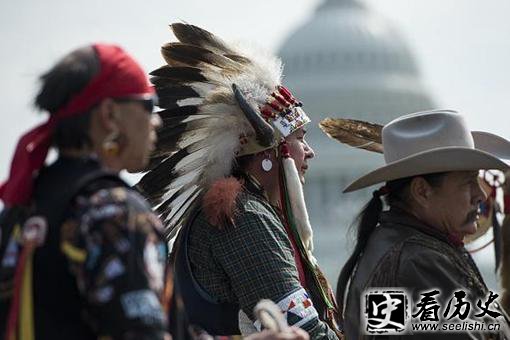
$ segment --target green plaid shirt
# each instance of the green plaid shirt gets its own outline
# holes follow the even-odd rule
[[[189,240],[189,255],[193,275],[204,290],[222,302],[238,303],[243,311],[254,321],[253,308],[260,299],[270,299],[277,302],[301,288],[291,243],[284,227],[277,213],[253,183],[246,183],[249,188],[240,193],[237,199],[237,207],[233,225],[228,225],[222,228],[215,227],[209,224],[201,211],[191,225]],[[336,334],[317,318],[311,322],[306,323],[302,328],[310,333],[311,338],[316,339],[322,338],[337,339]]]

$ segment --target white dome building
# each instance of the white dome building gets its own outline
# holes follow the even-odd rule
[[[307,202],[315,232],[316,254],[329,279],[334,283],[350,249],[346,249],[346,236],[349,226],[373,189],[342,195],[341,190],[352,180],[383,162],[382,156],[344,146],[326,137],[317,126],[321,119],[328,117],[340,117],[360,119],[383,124],[403,114],[433,108],[434,105],[420,79],[420,75],[412,54],[399,32],[389,21],[370,10],[368,6],[356,0],[326,0],[317,9],[312,17],[287,38],[279,50],[279,54],[284,62],[285,83],[303,103],[313,123],[308,129],[307,140],[316,152],[316,158],[311,161],[307,175],[306,194]]]

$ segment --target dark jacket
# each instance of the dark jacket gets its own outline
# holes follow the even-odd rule
[[[347,339],[357,339],[363,337],[361,321],[363,317],[360,305],[364,290],[371,287],[405,287],[414,300],[413,309],[420,300],[420,292],[426,292],[435,289],[439,289],[441,293],[435,297],[441,308],[440,315],[455,291],[463,290],[470,295],[471,299],[484,298],[488,290],[473,260],[463,246],[454,246],[446,236],[437,230],[424,224],[412,216],[400,210],[393,210],[387,212],[383,212],[379,224],[370,237],[364,252],[359,260],[352,276],[348,291],[344,312],[344,329]],[[414,338],[421,337],[429,339],[446,338],[444,339],[479,337],[481,334],[469,334],[437,333],[414,333]],[[414,308],[410,314],[416,313]]]
[[[83,186],[77,185],[86,177],[102,171],[98,162],[93,159],[61,158],[50,166],[41,170],[36,183],[34,198],[36,213],[47,220],[48,230],[44,244],[36,248],[33,259],[33,306],[36,340],[74,339],[79,340],[97,339],[103,336],[110,339],[163,339],[165,334],[166,318],[159,299],[161,289],[163,288],[167,249],[162,232],[162,225],[142,197],[114,176],[101,176]],[[70,201],[61,199],[78,186],[80,191]]]

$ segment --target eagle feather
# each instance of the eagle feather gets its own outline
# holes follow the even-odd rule
[[[336,118],[326,118],[320,122],[319,126],[329,137],[335,139],[344,144],[357,148],[359,148],[378,153],[383,153],[382,139],[381,137],[382,125],[352,119]]]
[[[243,92],[250,103],[256,106],[265,103],[268,95],[281,83],[281,60],[255,50],[229,44],[212,34],[198,27],[183,23],[177,23],[170,26],[177,40],[163,45],[161,51],[165,64],[150,73],[152,82],[160,99],[159,107],[163,110],[158,112],[163,124],[157,131],[158,139],[148,170],[135,187],[153,204],[166,225],[168,238],[174,235],[193,209],[200,203],[203,195],[214,181],[230,175],[236,155],[240,149],[240,137],[253,135],[254,131],[234,99],[231,83],[236,83]]]

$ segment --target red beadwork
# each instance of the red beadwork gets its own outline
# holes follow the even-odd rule
[[[290,156],[290,154],[287,143],[285,141],[280,144],[280,150],[282,157],[287,158],[291,157]]]
[[[292,112],[291,107],[294,106],[302,106],[302,103],[296,100],[288,89],[283,86],[279,85],[277,87],[277,91],[274,91],[267,99],[265,104],[261,108],[261,112],[263,117],[267,120],[270,118],[276,118],[278,113],[283,117],[287,115]]]
[[[303,106],[303,104],[296,99],[289,90],[285,86],[279,85],[278,88],[278,92],[293,105],[299,106]]]
[[[277,102],[278,101],[273,101],[268,104],[275,110],[279,112],[284,110],[283,109]]]
[[[284,97],[276,93],[273,93],[273,96],[278,102],[286,107],[288,107],[292,104],[291,103],[287,101]]]
[[[264,118],[267,119],[272,117],[273,115],[273,114],[272,110],[265,105],[265,106],[262,107],[261,112]]]
[[[293,97],[289,90],[285,87],[280,85],[279,87],[278,85],[278,90],[282,96],[283,96],[287,99],[291,98]]]
[[[288,101],[292,104],[295,104],[296,102],[296,100],[289,90],[283,86],[279,86],[278,89],[281,95]]]

